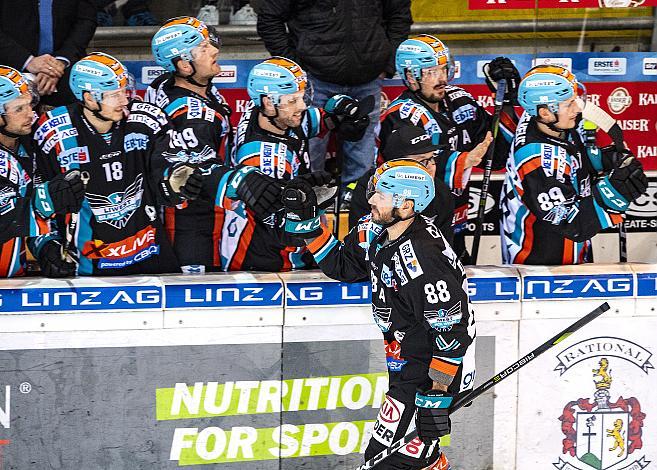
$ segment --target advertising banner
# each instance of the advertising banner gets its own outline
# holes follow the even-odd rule
[[[531,9],[562,8],[629,8],[657,6],[657,0],[469,0],[469,9],[473,10],[484,9]]]
[[[563,343],[558,345],[536,360],[531,368],[519,375],[518,451],[516,469],[603,470],[638,470],[654,467],[657,433],[653,432],[657,418],[657,397],[651,392],[657,385],[657,375],[654,369],[655,342],[653,332],[657,326],[656,318],[633,318],[629,321],[602,316]],[[521,351],[543,340],[545,335],[558,330],[571,319],[557,320],[534,320],[521,324]]]
[[[255,334],[252,343],[230,344],[232,328],[224,328],[216,338],[218,344],[168,344],[143,346],[93,347],[100,335],[96,331],[83,334],[87,347],[39,349],[0,350],[1,377],[0,398],[0,451],[2,468],[161,469],[208,465],[212,468],[305,469],[350,468],[359,465],[388,386],[384,347],[382,340],[301,341],[289,343],[262,343]],[[442,442],[449,456],[465,468],[491,468],[493,464],[493,394],[487,394],[452,418],[454,439]],[[493,375],[496,339],[484,333],[477,341],[478,374],[485,378]],[[194,330],[179,330],[178,343],[195,336]],[[350,336],[362,335],[362,327],[349,327],[358,331]],[[478,452],[467,452],[474,445]]]

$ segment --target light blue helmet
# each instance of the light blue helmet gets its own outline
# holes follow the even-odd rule
[[[192,50],[205,40],[209,40],[218,48],[220,43],[217,34],[202,22],[196,18],[188,16],[183,16],[168,20],[156,33],[153,37],[151,43],[152,52],[155,58],[156,63],[170,72],[176,71],[175,62],[176,57],[188,61],[193,61]]]
[[[279,104],[280,95],[292,94],[302,90],[307,92],[305,97],[306,101],[311,100],[311,88],[308,81],[307,75],[297,63],[289,59],[281,57],[272,57],[252,67],[247,80],[247,91],[250,97],[258,107],[262,106],[261,99],[263,95],[270,97],[275,105]]]
[[[103,93],[128,87],[128,75],[127,70],[121,62],[109,55],[99,52],[95,52],[84,57],[72,66],[69,81],[70,88],[78,100],[82,101],[84,92],[90,92],[94,99],[98,101],[102,101]]]
[[[574,96],[580,95],[585,102],[585,86],[578,82],[574,74],[562,67],[554,65],[540,65],[531,69],[522,80],[518,89],[518,103],[532,116],[537,116],[539,107],[546,106],[553,114],[558,112],[560,103],[569,99]]]
[[[22,74],[15,69],[7,66],[0,66],[0,114],[5,114],[5,105],[18,98],[21,96],[25,96],[33,99],[28,81]]]
[[[388,161],[378,167],[368,183],[367,200],[377,191],[386,194],[392,194],[393,208],[399,208],[406,199],[414,200],[414,212],[419,213],[426,209],[435,196],[434,180],[423,165],[414,160],[402,158]]]
[[[433,67],[437,65],[448,65],[448,80],[453,79],[455,68],[448,47],[441,41],[432,35],[422,34],[423,35],[414,36],[402,42],[397,49],[395,59],[395,64],[396,70],[402,80],[406,83],[406,71],[410,70],[414,78],[419,81],[421,78],[421,70],[425,68]]]

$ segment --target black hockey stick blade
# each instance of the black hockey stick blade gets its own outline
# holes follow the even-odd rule
[[[478,397],[502,381],[515,373],[520,369],[549,349],[563,341],[575,332],[601,315],[605,312],[610,309],[609,303],[605,302],[595,309],[569,326],[553,337],[500,372],[490,379],[467,394],[457,399],[450,408],[450,413],[454,412],[473,401]],[[409,443],[418,436],[417,430],[414,430],[401,439],[395,442],[389,447],[360,466],[355,470],[368,470],[372,469],[400,449]]]

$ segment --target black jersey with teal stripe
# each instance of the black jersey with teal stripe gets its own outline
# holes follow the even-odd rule
[[[168,196],[161,191],[161,180],[170,167],[163,154],[180,150],[172,143],[168,132],[171,128],[168,118],[161,109],[148,103],[134,102],[129,105],[129,115],[121,121],[112,125],[109,145],[84,116],[79,104],[56,108],[40,117],[35,136],[39,149],[39,164],[48,180],[59,173],[78,168],[89,181],[72,242],[80,258],[78,275],[116,275],[179,272],[179,264],[166,237],[158,213],[160,205],[180,202],[177,198]],[[37,240],[36,248],[50,237],[64,238],[72,216],[56,217],[58,232],[46,235]]]

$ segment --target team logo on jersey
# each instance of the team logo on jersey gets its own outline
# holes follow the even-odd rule
[[[391,308],[382,308],[375,306],[377,305],[372,304],[373,315],[375,322],[382,332],[388,332],[392,323],[389,321],[391,314]]]
[[[86,197],[88,201],[95,218],[99,222],[106,223],[118,229],[124,228],[134,213],[141,205],[143,190],[142,186],[143,182],[143,176],[139,173],[133,183],[128,186],[124,192],[116,192],[109,195],[100,195],[87,192]]]
[[[193,151],[189,153],[183,150],[176,153],[164,152],[162,154],[169,163],[180,163],[199,164],[216,157],[216,152],[206,144],[200,152]]]
[[[459,323],[462,318],[461,300],[455,304],[455,305],[448,309],[443,309],[428,311],[424,311],[424,316],[431,327],[440,332],[444,332],[451,331],[454,325]]]
[[[543,218],[547,222],[549,222],[554,225],[558,225],[564,220],[571,220],[579,213],[579,209],[575,203],[575,197],[562,203],[555,205],[551,208]]]
[[[411,279],[415,279],[423,274],[423,270],[418,260],[413,247],[411,240],[408,240],[400,244],[400,252],[402,256],[403,263],[405,266]]]
[[[642,429],[646,416],[638,399],[634,397],[625,398],[621,396],[615,401],[611,401],[612,371],[608,356],[602,356],[592,370],[595,391],[592,399],[579,398],[566,404],[560,417],[561,429],[565,436],[563,440],[563,453],[573,458],[564,460],[560,457],[554,465],[558,470],[584,470],[627,469],[638,470],[648,467],[649,463],[644,455],[629,463],[624,461],[632,458],[632,454],[643,447],[642,436]]]
[[[396,340],[400,343],[402,342],[404,338],[406,333],[402,331],[396,330],[393,334]]]
[[[384,339],[386,357],[386,361],[388,370],[392,372],[400,372],[405,364],[408,362],[401,357],[401,348],[400,344],[396,341],[389,342]]]

